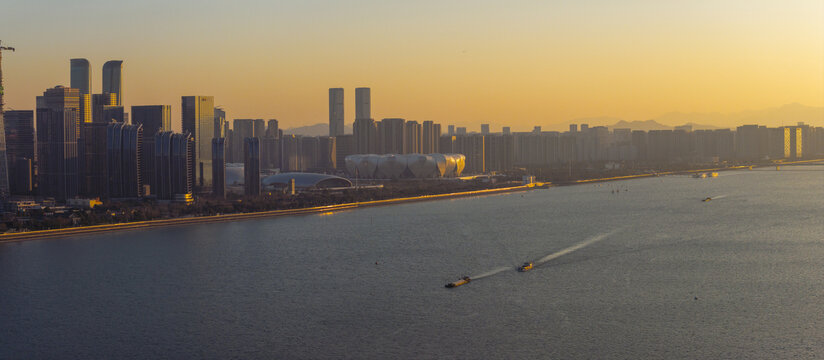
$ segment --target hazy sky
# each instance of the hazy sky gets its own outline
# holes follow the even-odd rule
[[[69,84],[69,58],[86,57],[93,65],[93,92],[99,92],[103,62],[112,59],[124,59],[124,105],[171,104],[178,122],[181,95],[214,95],[216,103],[225,106],[228,118],[278,118],[284,128],[328,121],[328,87],[345,87],[346,123],[354,120],[354,87],[371,86],[374,118],[397,117],[473,126],[485,122],[521,129],[564,122],[581,117],[612,116],[633,120],[648,119],[670,111],[697,112],[733,112],[797,103],[824,107],[824,0],[761,1],[757,0],[494,1],[480,0],[400,1],[378,0],[330,1],[307,0],[291,1],[255,0],[219,1],[3,0],[0,16],[0,40],[19,50],[4,56],[7,107],[31,110],[35,97],[48,87]]]

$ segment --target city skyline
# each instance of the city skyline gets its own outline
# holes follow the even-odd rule
[[[374,119],[397,117],[474,127],[482,123],[510,126],[515,130],[526,130],[535,125],[551,126],[582,118],[607,116],[641,121],[674,111],[731,113],[799,103],[817,107],[824,106],[824,25],[819,20],[824,4],[816,1],[800,1],[790,4],[731,1],[666,5],[639,0],[617,4],[594,1],[577,4],[527,4],[506,7],[488,2],[436,4],[424,3],[388,6],[366,0],[349,5],[289,2],[278,4],[243,3],[237,9],[219,13],[224,8],[208,0],[195,10],[177,3],[167,9],[154,3],[102,5],[82,2],[69,4],[52,2],[36,5],[13,5],[0,16],[0,33],[19,50],[5,61],[7,109],[34,109],[34,97],[46,88],[69,84],[68,59],[85,58],[91,62],[93,89],[102,89],[100,69],[107,60],[124,60],[124,108],[134,105],[176,104],[180,95],[208,94],[227,110],[228,118],[277,118],[290,127],[328,122],[328,88],[347,88],[344,104],[346,125],[355,121],[354,87],[372,87]],[[76,24],[78,35],[56,45],[44,30],[36,31],[18,19],[36,11],[47,29]],[[186,25],[201,17],[215,16],[223,20],[209,27]],[[356,14],[360,22],[343,21],[341,14]],[[79,14],[83,21],[61,16],[67,12]],[[114,22],[126,15],[144,20]],[[179,110],[173,108],[173,123],[179,124]],[[94,18],[81,12],[94,6]],[[337,41],[329,42],[327,35],[333,30]],[[151,15],[160,15],[157,20],[146,20]]]

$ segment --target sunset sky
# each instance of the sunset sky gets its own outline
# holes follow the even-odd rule
[[[51,86],[69,84],[69,58],[86,57],[93,66],[93,92],[100,92],[101,66],[109,59],[124,60],[124,105],[171,104],[178,123],[181,95],[211,95],[226,109],[228,118],[278,118],[284,128],[328,122],[328,87],[345,87],[346,124],[354,120],[354,87],[371,86],[374,118],[397,117],[476,127],[480,123],[508,125],[518,130],[567,122],[576,118],[609,116],[642,121],[671,111],[728,113],[797,103],[824,107],[824,0],[761,1],[757,0],[632,1],[381,1],[377,0],[327,1],[312,0],[286,1],[257,0],[211,1],[4,0],[0,12],[0,40],[18,51],[3,54],[7,109],[33,109],[35,97]]]

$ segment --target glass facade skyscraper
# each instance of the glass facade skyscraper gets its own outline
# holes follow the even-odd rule
[[[119,60],[112,60],[104,63],[102,77],[103,81],[102,90],[103,93],[111,93],[116,94],[116,106],[122,106],[123,102],[122,101],[123,96],[122,87],[123,80],[122,79],[122,68],[123,61]]]
[[[194,160],[194,169],[192,169],[192,176],[198,186],[211,186],[212,168],[211,170],[212,158],[211,150],[212,148],[212,139],[216,137],[215,130],[214,101],[214,97],[210,96],[184,96],[182,99],[182,130],[193,135],[195,143]]]

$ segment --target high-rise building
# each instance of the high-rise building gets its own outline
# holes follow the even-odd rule
[[[399,118],[389,118],[381,120],[382,139],[383,141],[383,148],[380,152],[388,154],[402,154],[407,153],[405,143],[407,139],[406,134],[407,129],[405,119]]]
[[[264,120],[262,119],[254,119],[253,121],[252,119],[253,127],[253,136],[257,138],[261,138],[265,136],[266,132],[266,124]]]
[[[157,185],[154,191],[158,199],[185,201],[191,199],[193,191],[192,168],[194,164],[194,140],[190,133],[179,134],[170,131],[157,133],[155,137],[155,181]]]
[[[488,124],[481,124],[481,134],[486,135],[490,134],[490,125]]]
[[[220,198],[225,198],[225,138],[212,138],[212,196]]]
[[[80,192],[83,196],[91,198],[108,198],[108,188],[109,184],[108,173],[108,150],[107,148],[108,128],[111,123],[104,123],[98,122],[85,124],[82,127],[80,140],[78,145],[80,154]]]
[[[421,153],[427,154],[436,153],[435,149],[437,145],[437,138],[434,133],[435,129],[435,125],[433,121],[425,121],[422,123],[421,142]]]
[[[355,119],[371,119],[371,92],[370,88],[362,87],[360,88],[356,88],[356,115]]]
[[[345,169],[345,160],[346,156],[355,154],[356,152],[354,135],[348,134],[350,135],[343,135],[335,137],[336,157],[336,169],[341,170]]]
[[[226,120],[226,113],[222,108],[216,107],[214,110],[214,138],[222,138],[226,136],[224,131]]]
[[[59,86],[45,91],[37,110],[36,122],[37,152],[40,156],[38,158],[39,194],[45,197],[53,197],[59,201],[63,201],[77,196],[79,192],[79,176],[78,141],[80,133],[79,98],[79,90]]]
[[[376,152],[376,141],[377,133],[376,135],[377,128],[374,120],[369,118],[363,119],[356,119],[353,128],[353,133],[355,140],[355,150],[357,154],[368,154]]]
[[[421,125],[416,121],[407,121],[404,126],[404,139],[403,144],[404,150],[403,154],[422,153],[422,144],[421,140],[422,136],[422,129]]]
[[[135,125],[142,125],[142,130],[143,136],[141,153],[144,159],[149,159],[149,161],[141,161],[141,173],[144,179],[143,184],[149,186],[149,191],[151,194],[156,186],[154,173],[155,167],[153,162],[155,146],[154,142],[155,136],[158,132],[162,132],[171,131],[171,105],[146,105],[144,106],[131,106],[131,123]]]
[[[447,135],[451,136],[456,134],[455,131],[455,125],[448,125]]]
[[[216,137],[214,123],[214,98],[211,96],[182,96],[182,130],[193,135],[195,143],[194,162],[192,177],[200,187],[205,187],[211,185],[211,162],[212,158],[211,151],[211,140]]]
[[[128,123],[124,109],[122,106],[103,106],[101,110],[101,116],[100,120],[104,123],[114,122],[123,123]]]
[[[131,106],[131,123],[134,125],[140,124],[143,128],[143,135],[144,139],[154,138],[154,135],[158,132],[171,131],[171,105],[145,105],[143,106]]]
[[[111,93],[115,94],[116,100],[115,105],[119,106],[123,106],[122,71],[123,65],[123,61],[119,60],[111,60],[104,64],[102,72],[102,93]]]
[[[255,196],[260,195],[261,188],[260,175],[260,139],[255,137],[249,137],[244,139],[244,185],[245,195],[250,196]]]
[[[291,134],[289,135],[284,135],[280,137],[281,147],[281,166],[280,168],[282,172],[302,171],[300,137]]]
[[[70,86],[79,90],[80,94],[91,94],[91,69],[89,61],[84,58],[77,58],[75,59],[70,59]]]
[[[472,134],[468,135],[460,135],[455,137],[454,152],[466,155],[466,164],[465,171],[469,173],[474,173],[479,174],[487,171],[486,162],[486,142],[485,144],[486,137],[478,134]]]
[[[140,161],[142,160],[141,152],[142,134],[142,125],[130,125],[114,122],[107,126],[106,148],[107,152],[107,182],[108,188],[107,195],[111,198],[136,198],[141,196],[143,191]]]
[[[316,166],[318,170],[325,172],[333,172],[337,167],[337,153],[336,155],[337,147],[337,137],[318,137],[318,154]]]
[[[91,112],[92,122],[101,123],[107,123],[111,121],[104,113],[104,109],[107,109],[107,107],[117,107],[117,101],[116,94],[112,93],[104,93],[100,94],[93,94],[91,97]]]
[[[338,136],[344,134],[344,88],[329,88],[329,136]]]
[[[266,136],[270,137],[277,138],[279,133],[279,123],[277,119],[269,119],[267,123]]]
[[[70,87],[79,89],[80,95],[80,112],[81,122],[86,123],[92,122],[91,81],[91,69],[89,61],[87,59],[79,58],[70,60]]]
[[[432,153],[439,153],[441,152],[440,147],[440,140],[439,142],[442,133],[441,124],[436,123],[434,124],[433,125],[433,149]]]
[[[502,134],[509,135],[507,134],[511,134],[511,128],[507,126],[503,127],[502,128]]]
[[[256,137],[254,132],[255,128],[253,119],[233,119],[233,144],[231,149],[235,157],[233,161],[238,162],[243,162],[243,153],[244,139],[248,137]]]
[[[14,195],[26,195],[31,194],[35,187],[34,178],[33,165],[36,160],[36,153],[34,123],[34,112],[31,110],[21,110],[19,111],[5,111],[3,115],[3,123],[5,132],[6,152],[7,161],[9,168],[9,179],[10,193]]]

